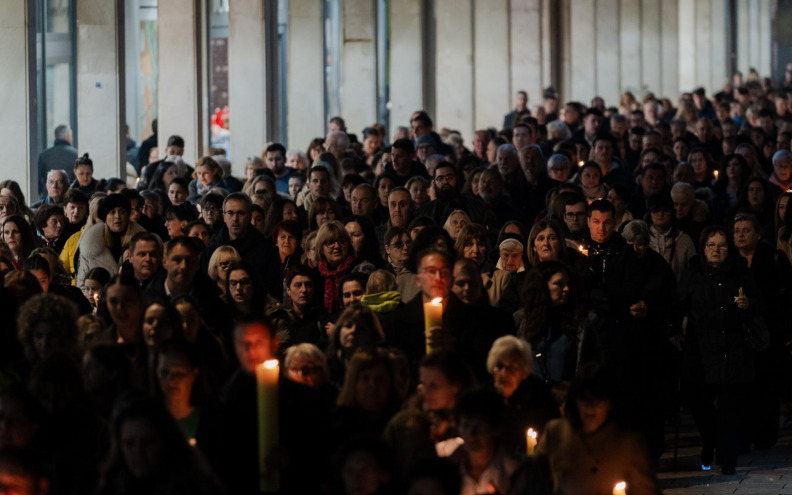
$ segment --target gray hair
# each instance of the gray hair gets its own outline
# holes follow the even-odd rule
[[[65,140],[70,136],[72,132],[71,128],[67,125],[59,125],[54,129],[54,133],[55,139]]]
[[[332,131],[327,134],[327,141],[343,149],[347,149],[350,145],[350,141],[348,136],[345,132],[341,131]]]
[[[506,335],[495,340],[488,354],[486,363],[487,369],[490,374],[494,374],[494,369],[501,357],[505,355],[510,355],[518,358],[525,372],[529,375],[533,373],[533,352],[530,343],[522,339],[510,335]]]
[[[563,140],[570,139],[572,136],[572,134],[568,127],[564,122],[559,120],[555,120],[547,124],[547,132],[549,137],[553,138],[557,138]]]
[[[623,230],[622,235],[626,241],[639,244],[648,244],[650,237],[649,229],[646,223],[642,220],[633,220],[626,224]]]
[[[695,199],[695,190],[693,186],[687,183],[683,182],[677,182],[671,189],[670,193],[672,197],[677,196],[683,196],[691,200]]]
[[[547,162],[547,167],[549,168],[557,164],[562,164],[571,165],[571,160],[565,155],[560,153],[556,153],[551,155]]]
[[[782,149],[775,152],[772,158],[772,165],[775,166],[782,160],[784,160],[792,158],[792,152]]]
[[[512,155],[517,156],[517,150],[514,145],[506,143],[499,146],[498,146],[497,150],[496,155],[502,153],[508,153]]]
[[[68,182],[68,175],[65,170],[61,169],[56,169],[48,171],[47,176],[48,181],[50,179],[49,178],[56,174],[62,174],[63,177],[66,182]]]
[[[286,351],[284,362],[284,368],[287,369],[292,365],[295,359],[302,358],[309,361],[315,365],[321,367],[323,376],[326,382],[329,380],[329,371],[325,355],[316,345],[308,343],[302,343],[289,347]]]

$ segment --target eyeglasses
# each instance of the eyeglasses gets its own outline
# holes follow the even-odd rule
[[[501,362],[497,362],[492,369],[496,372],[505,372],[510,374],[519,371],[520,367],[515,365],[505,364]]]
[[[426,274],[432,277],[439,277],[443,279],[448,279],[451,275],[451,271],[447,269],[427,268],[421,270],[421,273]]]
[[[581,218],[586,216],[586,212],[568,212],[564,214],[564,217],[570,219]]]
[[[202,207],[202,212],[209,213],[213,213],[219,211],[219,209],[215,207],[204,207],[203,209]]]
[[[231,288],[235,288],[240,286],[244,287],[250,285],[251,285],[252,281],[250,278],[243,278],[245,279],[235,280],[229,280],[229,285]]]
[[[337,244],[340,246],[342,245],[342,241],[339,239],[329,239],[331,240],[326,240],[323,244],[324,247],[331,247]]]
[[[449,182],[454,179],[456,177],[452,174],[448,174],[450,175],[439,176],[435,177],[434,181],[437,183],[444,183]]]
[[[405,247],[409,248],[411,245],[411,241],[397,241],[392,243],[391,242],[390,246],[400,250],[404,247]]]

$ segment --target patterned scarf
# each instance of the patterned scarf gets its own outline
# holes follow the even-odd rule
[[[349,256],[334,270],[330,269],[326,261],[322,259],[319,264],[319,270],[320,274],[325,280],[324,306],[329,313],[333,313],[335,307],[338,303],[338,293],[341,280],[355,260],[355,256]]]

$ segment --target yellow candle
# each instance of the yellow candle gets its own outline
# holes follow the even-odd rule
[[[622,481],[623,482],[618,482],[614,487],[612,494],[613,495],[626,495],[626,483]]]
[[[589,252],[588,249],[584,248],[584,246],[583,245],[579,245],[579,251],[582,255],[587,256],[588,256]]]
[[[255,370],[257,385],[259,457],[260,492],[277,492],[280,488],[280,479],[278,471],[268,469],[266,461],[267,457],[279,443],[279,417],[278,394],[279,364],[278,360],[273,359],[256,366]]]
[[[429,302],[425,302],[423,306],[424,307],[425,327],[426,353],[429,354],[433,351],[429,343],[430,328],[442,326],[442,317],[443,313],[442,298],[434,298]]]
[[[526,433],[526,453],[530,456],[534,455],[537,444],[537,432],[533,428],[529,428]]]
[[[739,287],[738,290],[738,296],[740,297],[744,296],[744,291],[742,287]]]

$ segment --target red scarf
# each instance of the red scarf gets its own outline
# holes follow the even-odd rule
[[[333,313],[336,305],[338,305],[338,293],[341,280],[355,260],[355,256],[348,256],[335,270],[331,270],[327,263],[323,258],[319,263],[319,273],[325,280],[324,305],[329,313]]]

